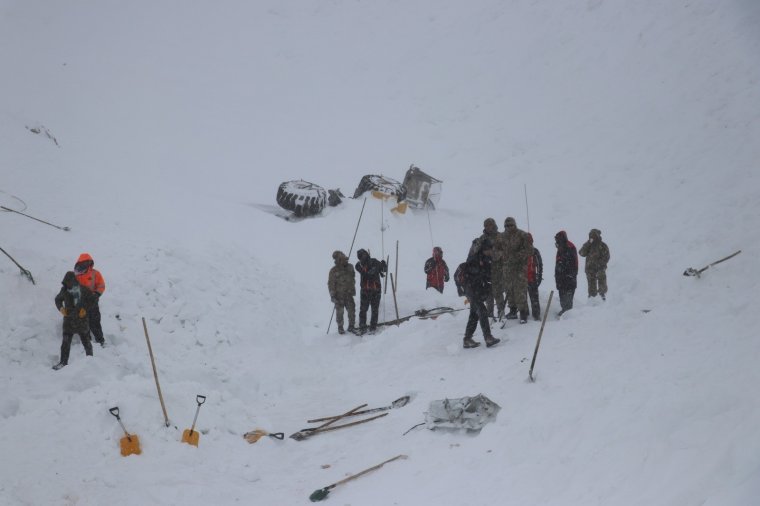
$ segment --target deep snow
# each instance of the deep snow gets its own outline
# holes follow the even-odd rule
[[[410,457],[336,489],[328,500],[340,504],[675,505],[748,506],[760,498],[759,371],[755,364],[760,348],[752,316],[760,271],[754,261],[760,245],[760,62],[760,5],[751,1],[589,1],[363,2],[19,2],[0,3],[0,203],[73,230],[67,233],[8,212],[0,213],[1,245],[36,277],[33,286],[6,257],[0,258],[0,503],[9,505],[306,504],[311,492],[403,452]],[[363,174],[382,173],[400,180],[411,162],[445,182],[437,211],[393,216],[388,204],[368,198],[354,247],[392,258],[399,241],[399,314],[437,306],[464,307],[451,282],[443,295],[424,290],[422,267],[433,245],[440,245],[452,270],[461,261],[485,218],[513,216],[527,230],[526,189],[531,230],[545,262],[542,302],[553,287],[553,234],[564,228],[579,248],[591,227],[600,228],[612,251],[607,302],[588,302],[581,274],[574,311],[546,325],[536,367],[537,382],[526,381],[539,324],[508,325],[497,348],[460,349],[467,312],[405,323],[364,338],[326,334],[331,308],[325,285],[333,249],[348,251],[363,201],[350,199],[312,219],[289,223],[256,207],[273,204],[279,182],[301,178],[351,194]],[[92,254],[108,285],[100,304],[108,347],[86,360],[80,344],[74,345],[69,367],[53,372],[60,345],[60,318],[52,302],[63,276],[83,250]],[[503,407],[496,421],[476,435],[415,429],[431,400],[483,393]],[[250,446],[241,435],[255,428],[292,434],[308,419],[342,412],[360,404],[382,406],[407,393],[413,402],[365,425],[304,441],[264,439]],[[120,428],[107,409],[117,404],[127,429],[141,437],[142,456],[119,456]],[[171,425],[164,427],[140,317],[146,317]],[[200,445],[196,449],[178,441],[194,417],[196,393],[209,397],[198,418]],[[681,275],[740,249],[742,254],[694,279]],[[381,321],[395,316],[390,290],[381,307]]]

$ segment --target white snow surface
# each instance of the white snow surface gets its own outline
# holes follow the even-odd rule
[[[660,505],[751,506],[760,502],[760,369],[754,298],[760,285],[760,3],[753,0],[432,1],[72,2],[6,0],[0,3],[0,204],[72,230],[62,231],[10,212],[0,212],[1,246],[34,275],[33,286],[3,254],[0,261],[0,505],[308,505],[310,493],[401,453],[410,456],[334,489],[327,501],[344,505]],[[579,248],[591,227],[600,229],[611,250],[608,301],[588,301],[581,271],[574,309],[558,320],[556,292],[531,381],[527,377],[540,326],[537,322],[494,329],[503,342],[494,348],[461,349],[467,311],[406,323],[363,338],[336,334],[326,284],[333,249],[348,252],[364,200],[347,200],[317,217],[290,223],[259,208],[274,205],[279,183],[300,178],[351,195],[363,174],[383,174],[400,180],[412,162],[444,182],[438,210],[391,215],[391,204],[368,198],[350,259],[360,247],[389,258],[398,278],[398,313],[439,306],[466,307],[450,282],[442,295],[425,287],[422,265],[437,244],[453,272],[490,215],[501,225],[508,215],[533,234],[545,261],[542,304],[553,287],[554,234],[563,228]],[[61,318],[52,303],[64,274],[83,251],[91,253],[108,286],[100,304],[107,345],[87,359],[76,337],[68,367],[53,372],[59,354]],[[485,394],[502,408],[496,420],[477,434],[406,429],[422,421],[430,400]],[[361,404],[384,406],[407,394],[413,401],[373,422],[301,441],[265,439],[249,445],[241,435],[256,428],[292,434],[313,418],[341,413]],[[120,426],[107,410],[118,405],[126,428],[140,438],[143,454],[124,458],[119,453]],[[147,321],[170,426],[165,427],[140,317]],[[195,395],[207,395],[196,424],[201,433],[198,448],[179,442],[196,413]],[[741,249],[743,253],[694,279],[681,275]],[[380,321],[396,317],[390,289],[381,304]]]

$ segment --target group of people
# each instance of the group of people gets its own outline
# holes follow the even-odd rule
[[[63,316],[61,354],[59,363],[52,367],[57,371],[68,364],[72,339],[75,334],[79,336],[87,356],[93,356],[91,335],[98,344],[104,347],[105,341],[101,324],[101,316],[99,308],[99,299],[105,291],[105,282],[101,273],[94,268],[94,261],[88,253],[82,253],[77,260],[74,267],[74,271],[67,271],[62,281],[62,286],[55,298],[55,306]]]
[[[543,279],[543,261],[539,250],[534,246],[532,235],[518,228],[514,218],[509,217],[504,220],[504,231],[500,233],[494,218],[487,218],[484,222],[483,234],[472,242],[466,261],[458,267],[455,276],[461,295],[465,295],[470,302],[470,312],[463,340],[463,348],[473,348],[481,345],[472,338],[479,322],[487,348],[501,341],[492,335],[489,320],[516,319],[521,324],[527,323],[529,314],[536,320],[542,319],[538,289]],[[328,275],[328,289],[335,308],[339,334],[344,334],[344,311],[348,312],[348,330],[355,333],[355,273],[360,272],[360,304],[358,333],[362,334],[367,331],[366,312],[371,307],[370,331],[376,330],[381,288],[380,278],[384,273],[383,262],[372,258],[364,249],[357,251],[358,261],[353,268],[344,253],[335,250],[333,257],[335,264]],[[560,231],[554,236],[557,250],[555,265],[555,281],[561,307],[558,316],[572,309],[579,265],[578,255],[586,258],[585,270],[588,283],[588,296],[606,298],[607,289],[606,270],[610,256],[608,247],[602,240],[600,230],[594,228],[589,233],[589,237],[578,252],[565,231]],[[446,282],[450,281],[450,272],[441,248],[436,246],[431,257],[425,262],[426,288],[433,288],[442,293]]]

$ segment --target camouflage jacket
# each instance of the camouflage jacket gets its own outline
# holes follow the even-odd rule
[[[589,273],[593,273],[605,270],[610,259],[609,247],[600,239],[594,239],[593,242],[589,240],[585,242],[579,251],[579,255],[586,258],[585,267],[585,272]]]
[[[345,264],[335,266],[330,269],[328,279],[328,288],[331,299],[356,295],[355,280],[355,272],[353,266],[346,262]]]
[[[506,266],[509,271],[522,272],[526,269],[528,260],[534,250],[528,238],[527,233],[519,229],[515,229],[512,231],[506,231],[502,233],[505,246],[506,256]]]

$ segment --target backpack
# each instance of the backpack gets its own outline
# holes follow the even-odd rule
[[[465,294],[466,273],[467,265],[463,261],[457,268],[454,274],[454,279],[455,285],[457,289],[458,296],[464,296]]]

